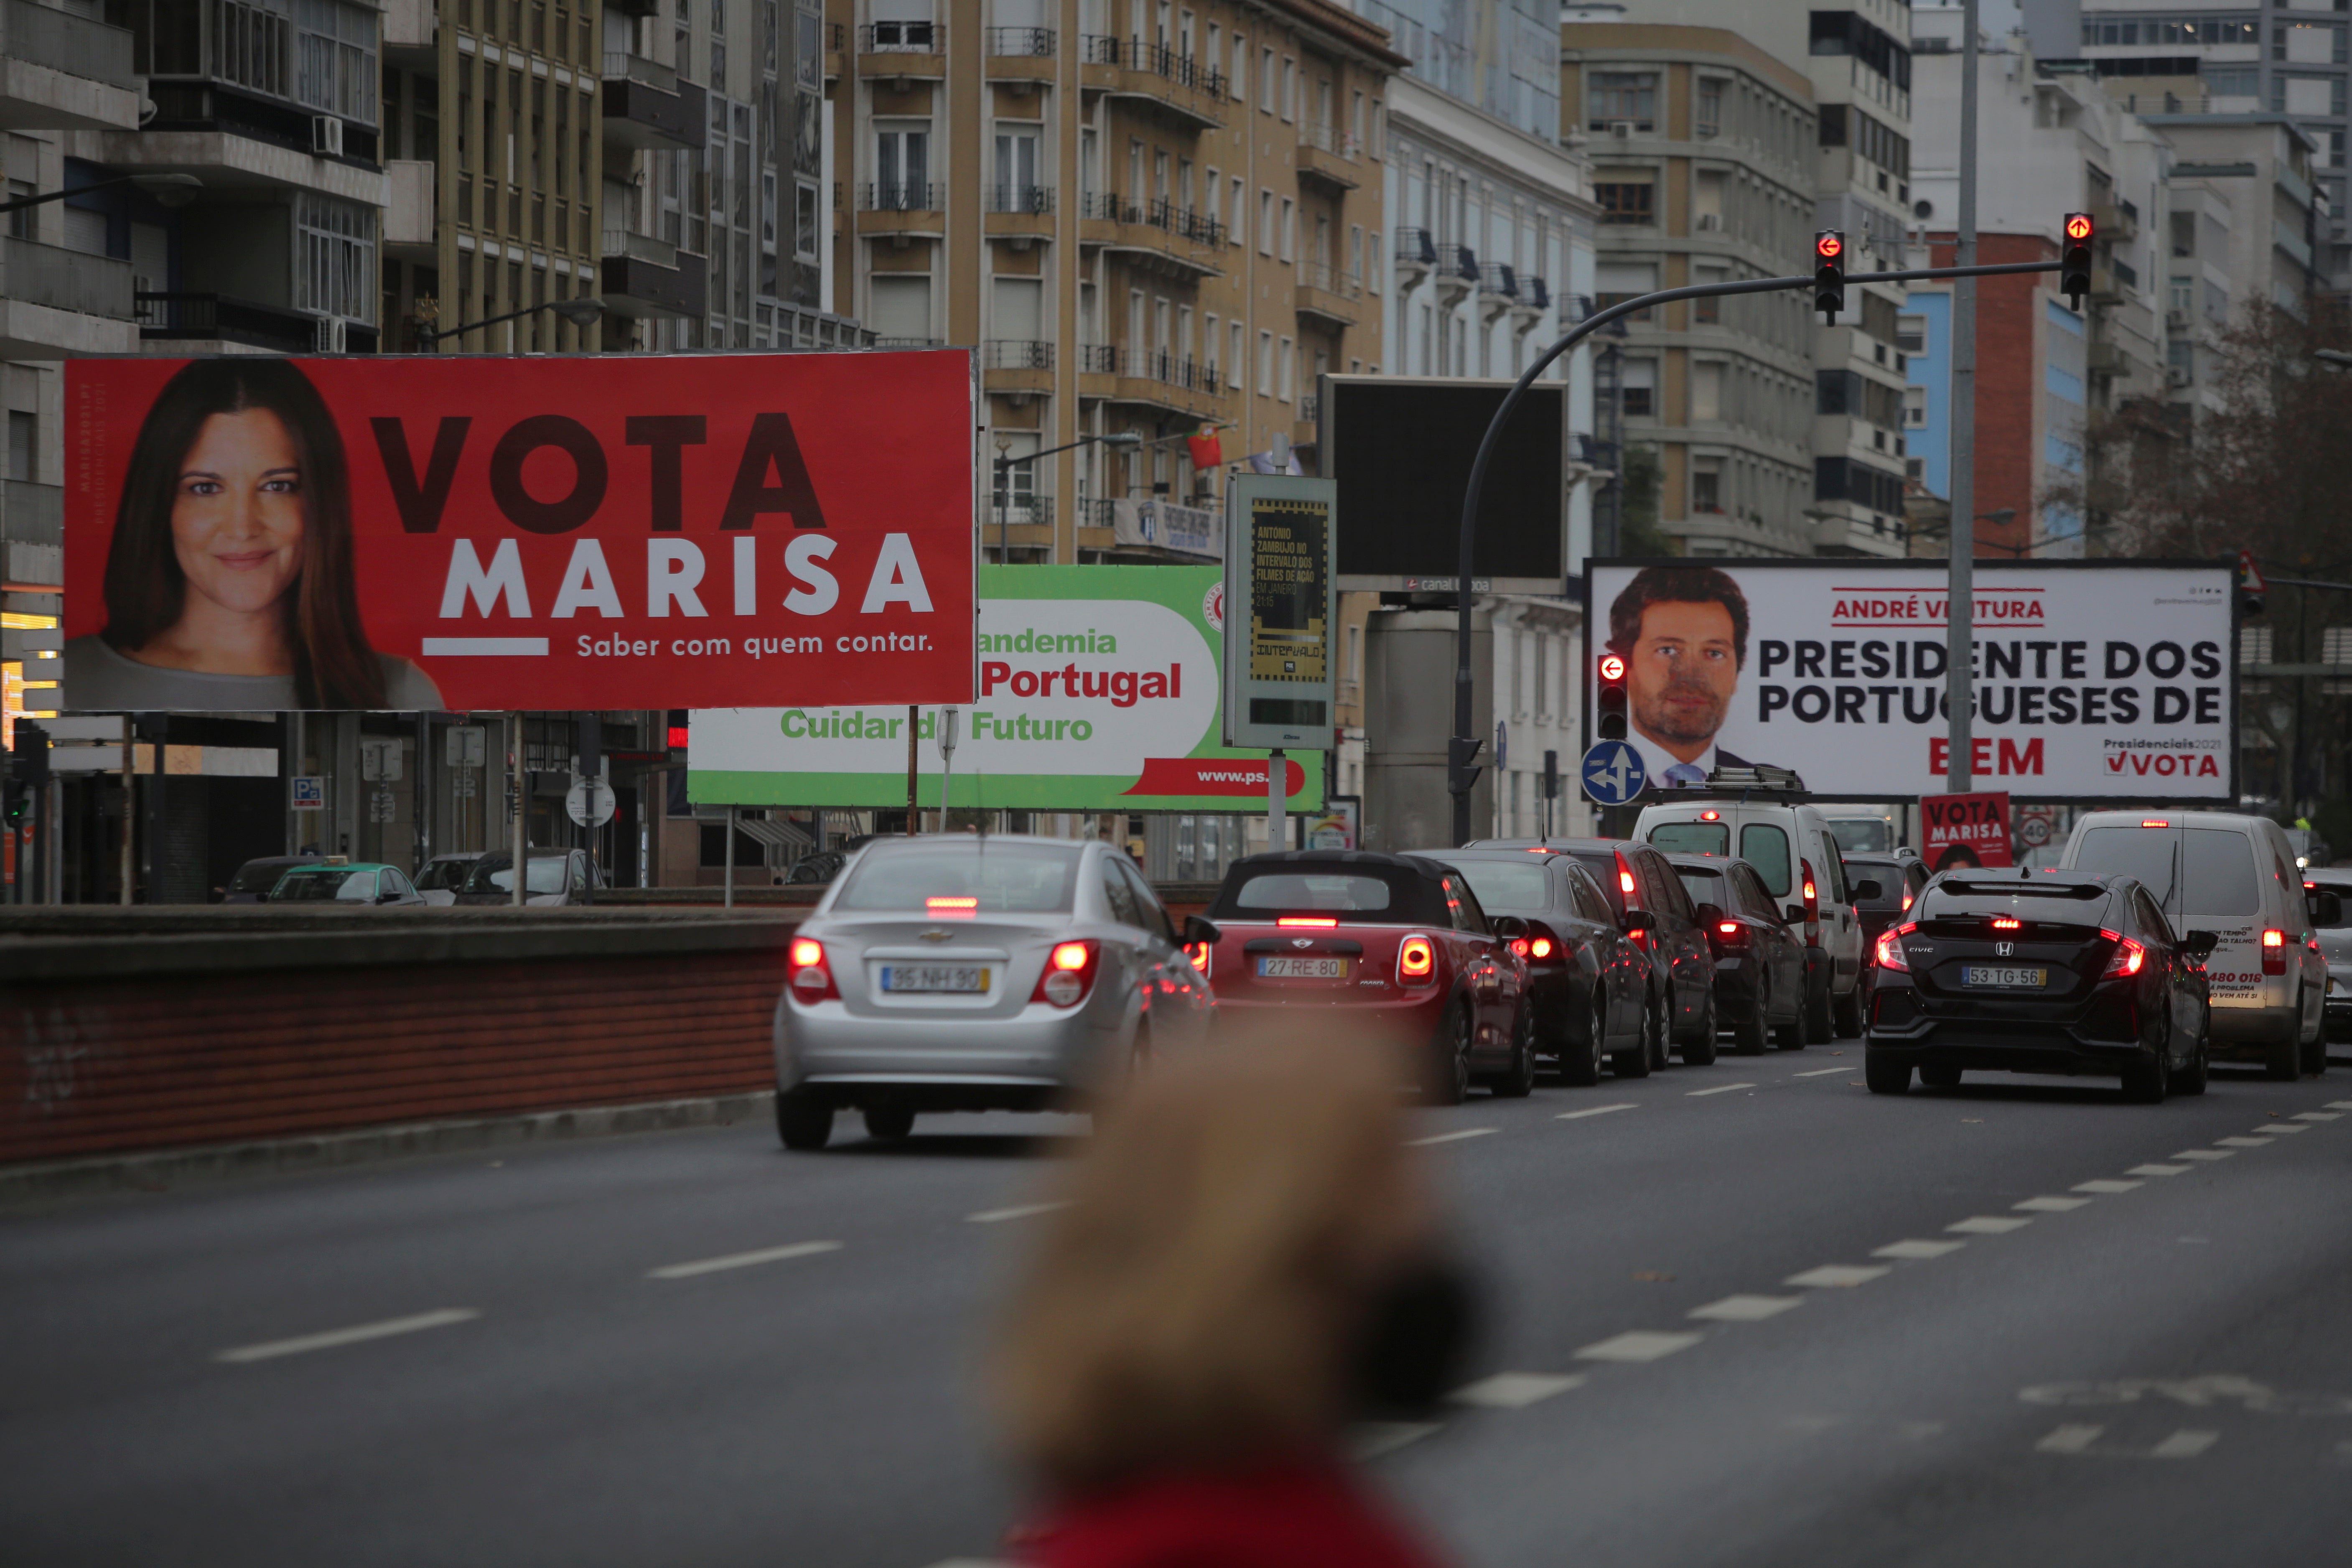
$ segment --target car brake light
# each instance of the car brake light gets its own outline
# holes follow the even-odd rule
[[[793,939],[788,950],[789,984],[798,999],[805,1003],[840,998],[822,943],[816,939],[802,937]]]
[[[1906,889],[1903,896],[1900,912],[1907,912],[1913,902],[1913,894]]]
[[[1874,952],[1874,961],[1878,968],[1888,972],[1909,973],[1907,959],[1899,939],[1916,929],[1916,923],[1906,923],[1885,931],[1877,938]]]
[[[1316,928],[1328,929],[1336,928],[1339,922],[1335,917],[1279,917],[1276,921],[1277,927],[1295,928]]]
[[[1531,944],[1526,938],[1512,939],[1509,944],[1510,950],[1515,955],[1523,959],[1528,957],[1531,951]]]
[[[1699,815],[1699,819],[1703,821],[1711,822],[1720,821],[1720,812],[1712,809],[1702,811]]]
[[[1187,945],[1185,952],[1198,972],[1206,979],[1210,974],[1212,957],[1215,944],[1208,942],[1199,942]]]
[[[1541,960],[1549,958],[1555,951],[1555,944],[1549,937],[1538,937],[1533,940],[1528,949],[1534,958]]]
[[[2102,978],[2137,975],[2145,963],[2146,951],[2144,945],[2114,931],[2102,930],[2102,936],[2117,944],[2105,967]]]
[[[2144,828],[2163,828],[2170,826],[2167,819],[2143,819],[2138,826]]]
[[[1726,921],[1718,923],[1717,930],[1719,933],[1727,936],[1733,936],[1738,934],[1742,929],[1737,921]]]
[[[1087,996],[1099,967],[1100,943],[1092,938],[1062,942],[1053,948],[1030,1000],[1034,1002],[1043,1001],[1060,1008],[1073,1007]]]
[[[2014,917],[1996,917],[1991,920],[1992,929],[2013,931],[2021,929],[2021,921]]]
[[[977,911],[978,899],[972,896],[930,896],[925,900],[926,912],[934,918],[950,919],[973,919]]]
[[[2285,936],[2283,931],[2272,929],[2263,931],[2261,939],[2263,972],[2266,976],[2283,975],[2285,972]]]
[[[1622,893],[1630,897],[1635,893],[1637,885],[1633,874],[1621,858],[1619,862],[1619,881]]]
[[[1815,873],[1808,859],[1801,859],[1801,889],[1807,931],[1807,946],[1818,946],[1820,942],[1819,929],[1819,905]]]
[[[1433,942],[1426,936],[1415,935],[1404,939],[1399,949],[1398,973],[1401,977],[1408,979],[1427,978],[1433,974],[1434,966]]]

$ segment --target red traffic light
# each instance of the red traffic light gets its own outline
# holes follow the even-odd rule
[[[1841,257],[1843,248],[1842,237],[1835,233],[1823,233],[1817,237],[1817,254],[1827,260]]]
[[[2068,216],[2065,223],[2065,233],[2068,239],[2078,242],[2087,241],[2092,237],[2094,226],[2092,217],[2084,214],[2074,214]]]
[[[1626,662],[1622,657],[1612,654],[1602,656],[1599,662],[1599,670],[1601,679],[1609,681],[1617,681],[1624,679],[1627,671]]]

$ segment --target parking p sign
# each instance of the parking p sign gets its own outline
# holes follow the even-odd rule
[[[291,778],[292,791],[291,807],[296,810],[322,810],[324,802],[324,780],[322,776],[311,775],[298,775]]]

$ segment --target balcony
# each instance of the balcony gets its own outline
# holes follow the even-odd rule
[[[1140,405],[1190,418],[1213,419],[1226,412],[1224,394],[1217,365],[1164,353],[1120,348],[1110,345],[1090,345],[1081,350],[1081,371],[1108,378],[1102,393],[1109,401]]]
[[[0,359],[56,360],[70,355],[135,353],[138,341],[133,317],[132,282],[130,263],[10,237],[0,249]]]
[[[1080,242],[1141,259],[1157,270],[1185,279],[1222,275],[1222,253],[1228,231],[1216,218],[1178,206],[1164,197],[1139,203],[1112,193],[1089,193],[1081,197]]]
[[[679,79],[671,68],[627,52],[607,51],[603,57],[602,112],[605,144],[644,151],[699,150],[705,146],[708,114],[705,89]]]
[[[1552,305],[1547,280],[1538,275],[1523,275],[1518,279],[1519,289],[1513,309],[1522,326],[1531,326]]]
[[[598,286],[611,313],[625,318],[700,319],[707,311],[708,266],[706,258],[684,251],[666,241],[624,230],[607,228],[602,235]]]
[[[141,340],[205,351],[199,345],[256,349],[279,353],[308,354],[320,351],[320,318],[308,312],[215,293],[177,292],[142,292],[134,295]]]
[[[1026,84],[1053,83],[1056,73],[1057,34],[1051,28],[1019,26],[994,26],[984,29],[984,75],[988,79],[1015,84],[1016,90],[1026,90]]]
[[[1492,321],[1517,305],[1520,293],[1516,269],[1507,263],[1485,263],[1480,269],[1480,311],[1482,319]]]
[[[904,237],[933,237],[944,235],[945,184],[919,182],[869,182],[857,186],[856,228],[859,235]]]
[[[1055,360],[1054,343],[1041,341],[990,339],[981,344],[981,364],[984,390],[1023,395],[1052,392]]]
[[[1456,303],[1478,287],[1481,280],[1481,268],[1475,254],[1470,247],[1455,244],[1437,246],[1436,279],[1441,301],[1449,304]]]
[[[1036,493],[1014,493],[1009,498],[992,495],[986,507],[987,544],[996,543],[998,530],[1018,530],[1025,528],[1051,528],[1055,514],[1054,498],[1050,495]],[[1026,542],[1016,531],[1010,542],[1015,544]]]
[[[1409,289],[1420,282],[1436,265],[1437,250],[1429,230],[1417,227],[1402,227],[1394,231],[1394,258],[1400,287]]]
[[[856,28],[858,75],[866,78],[935,80],[946,77],[945,26],[932,21],[894,21],[871,23]]]
[[[381,242],[387,256],[432,264],[436,243],[435,163],[424,160],[393,160],[385,164],[388,202],[382,216]]]
[[[1356,190],[1361,179],[1361,149],[1357,136],[1328,123],[1310,121],[1300,126],[1297,169],[1300,176],[1316,179],[1339,191]]]
[[[142,105],[131,31],[28,0],[7,0],[0,16],[0,128],[134,131],[139,123]]]
[[[988,187],[985,192],[985,233],[991,237],[1013,240],[1015,250],[1024,248],[1031,241],[1054,237],[1055,190],[1054,186],[1015,183]]]
[[[1087,92],[1148,101],[1193,130],[1222,128],[1227,81],[1213,64],[1154,42],[1096,35],[1082,38],[1081,85]]]
[[[1297,264],[1295,291],[1295,308],[1299,314],[1343,330],[1356,325],[1360,316],[1361,281],[1327,264],[1309,261]]]

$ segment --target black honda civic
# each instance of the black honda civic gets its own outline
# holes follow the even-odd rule
[[[2065,871],[2021,874],[1979,870],[1945,872],[1928,882],[1902,923],[1881,933],[1876,942],[1865,1043],[1865,1079],[1872,1092],[1898,1095],[1908,1090],[1915,1068],[1926,1086],[1948,1089],[1970,1070],[2120,1077],[2126,1099],[2153,1103],[2171,1092],[2200,1094],[2206,1088],[2210,1001],[2203,964],[2218,939],[2209,931],[2173,931],[2156,900],[2132,878]]]

